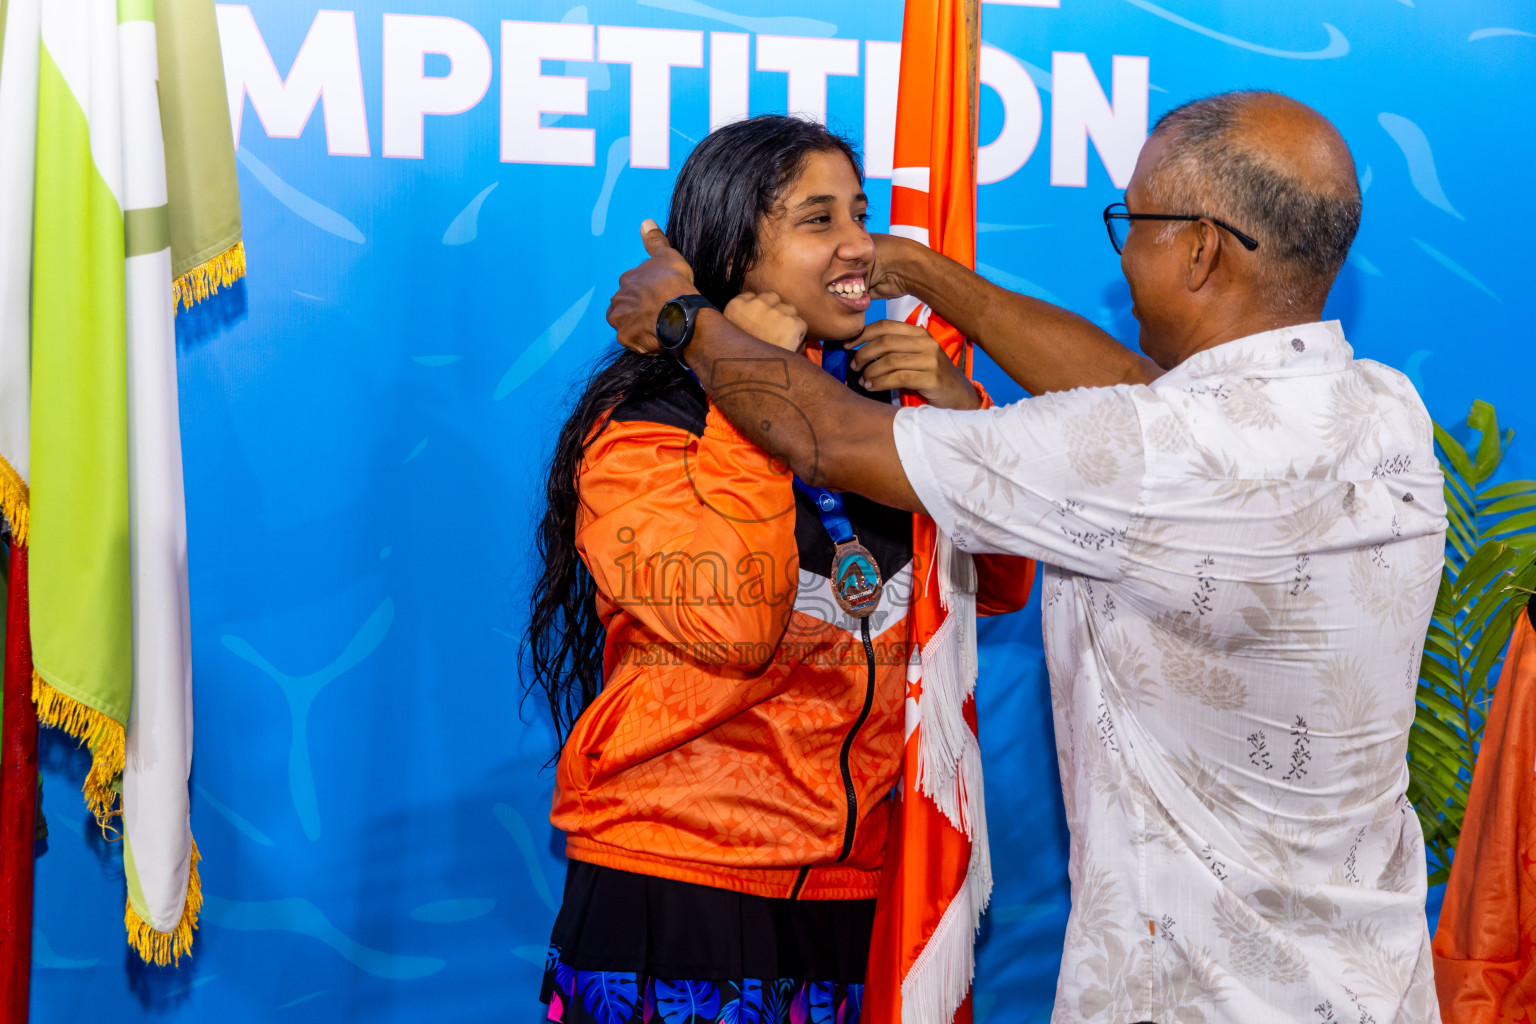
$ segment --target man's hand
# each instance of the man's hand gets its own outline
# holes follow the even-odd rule
[[[1163,372],[1154,362],[1129,350],[1096,325],[1060,307],[1001,288],[953,260],[912,239],[886,234],[872,234],[875,255],[865,279],[870,297],[885,299],[908,294],[924,303],[989,355],[1007,375],[1033,395],[1073,388],[1149,383]]]
[[[926,252],[928,247],[901,236],[872,232],[870,236],[874,244],[875,254],[866,276],[866,288],[871,299],[889,299],[909,294],[909,286],[902,273],[903,264],[911,254],[912,246]]]
[[[807,327],[793,306],[772,292],[757,294],[743,291],[725,307],[724,316],[734,325],[759,339],[782,349],[798,353],[803,349]]]
[[[630,350],[642,354],[655,354],[661,350],[655,334],[656,321],[662,306],[671,299],[696,292],[691,267],[671,245],[655,221],[648,219],[641,224],[642,239],[649,257],[646,261],[621,275],[618,290],[611,299],[607,315],[608,322],[616,330],[619,342]]]
[[[868,325],[859,337],[860,346],[853,350],[849,363],[850,371],[860,373],[862,385],[871,392],[901,388],[919,393],[933,406],[951,409],[975,409],[980,407],[980,396],[962,371],[952,363],[939,345],[925,329],[897,321],[883,320]]]

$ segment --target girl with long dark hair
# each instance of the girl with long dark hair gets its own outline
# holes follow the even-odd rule
[[[826,1021],[857,1024],[892,790],[900,771],[907,664],[905,619],[912,590],[911,515],[858,498],[808,489],[736,431],[676,360],[622,353],[593,374],[557,440],[538,539],[544,570],[534,589],[524,654],[562,738],[551,821],[567,835],[568,874],[541,993],[552,1022],[594,1024]],[[697,292],[740,326],[835,373],[846,361],[841,344],[860,335],[869,301],[863,281],[873,255],[858,157],[849,144],[817,123],[764,115],[721,128],[696,147],[675,182],[666,234],[694,270]],[[985,399],[924,331],[907,329],[848,386],[887,400],[893,387],[916,389],[935,405],[971,409]],[[1001,572],[983,562],[978,609],[994,613],[1022,606],[1030,580],[1021,562]],[[794,312],[805,336],[784,334],[770,308]]]

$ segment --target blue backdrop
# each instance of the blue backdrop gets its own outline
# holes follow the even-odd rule
[[[663,214],[673,175],[717,108],[728,113],[746,81],[751,113],[824,105],[830,122],[878,151],[900,4],[788,0],[523,0],[356,0],[341,14],[292,0],[255,0],[220,11],[241,120],[238,142],[250,272],[247,281],[181,318],[179,364],[190,536],[197,731],[192,811],[207,900],[194,958],[176,971],[145,968],[125,950],[120,852],[98,836],[77,796],[85,761],[56,737],[44,737],[45,808],[52,834],[38,863],[33,1010],[36,1020],[362,1021],[534,1020],[542,957],[564,873],[560,839],[548,826],[552,733],[533,703],[521,717],[516,666],[542,465],[576,379],[613,344],[602,315],[617,274],[639,258],[638,220]],[[993,182],[980,188],[979,262],[993,280],[1080,311],[1134,345],[1128,295],[1099,219],[1147,122],[1180,101],[1236,86],[1282,89],[1336,121],[1354,150],[1365,195],[1364,227],[1331,303],[1358,352],[1406,370],[1441,423],[1456,424],[1479,396],[1521,433],[1536,425],[1530,395],[1528,199],[1536,152],[1536,12],[1525,0],[1058,0],[983,6],[988,68],[981,129]],[[1065,849],[1036,604],[984,626],[980,700],[997,889],[981,935],[977,1021],[1046,1020],[1067,908]],[[697,39],[703,67],[676,66],[663,100],[654,74],[582,57],[619,55],[624,36],[582,26],[638,26],[698,33],[654,38],[685,58]],[[1536,446],[1520,439],[1509,469],[1536,476]],[[888,206],[889,181],[870,179],[876,227]],[[986,365],[981,376],[1001,400],[1020,392]],[[503,18],[565,27],[503,26]]]

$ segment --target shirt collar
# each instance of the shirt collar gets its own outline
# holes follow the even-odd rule
[[[1346,342],[1339,320],[1296,325],[1239,338],[1198,352],[1156,380],[1153,387],[1180,387],[1205,379],[1273,378],[1317,375],[1340,372],[1349,367],[1353,357],[1352,347]]]

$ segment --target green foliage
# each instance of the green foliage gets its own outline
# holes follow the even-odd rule
[[[1431,885],[1445,880],[1463,821],[1475,759],[1496,680],[1493,673],[1516,622],[1536,584],[1536,481],[1525,480],[1489,486],[1514,433],[1500,432],[1493,406],[1476,400],[1468,417],[1468,425],[1481,435],[1472,454],[1437,424],[1434,434],[1441,453],[1449,524],[1444,570],[1424,648],[1417,699],[1417,710],[1409,741],[1410,797],[1418,811],[1432,865]]]

